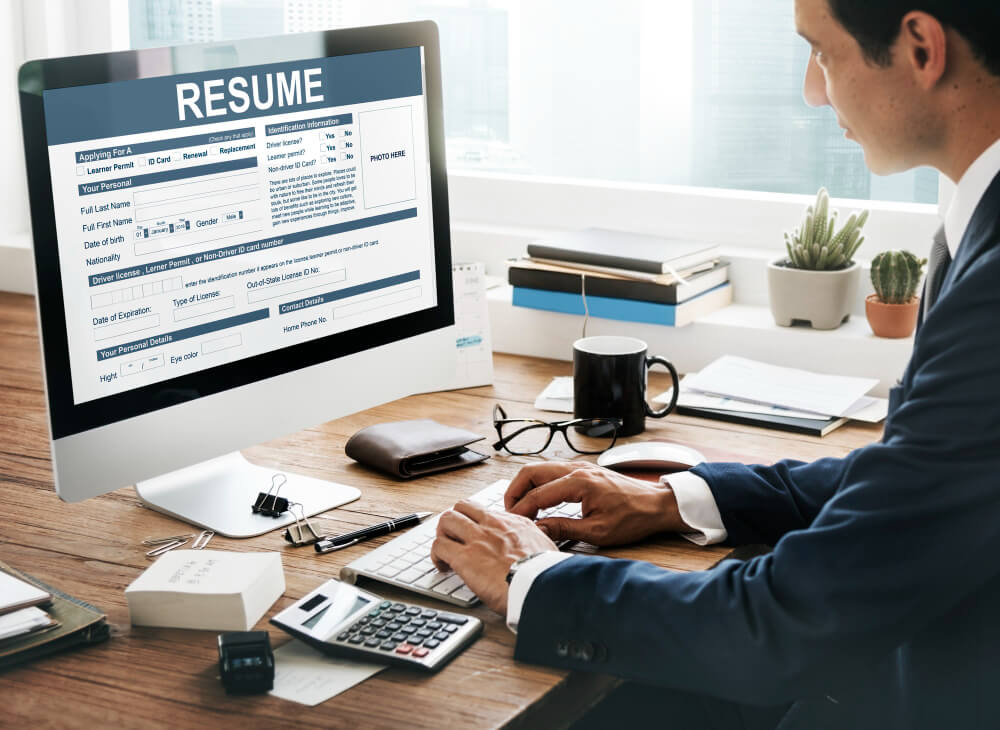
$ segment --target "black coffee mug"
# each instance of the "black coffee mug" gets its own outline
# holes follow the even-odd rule
[[[634,338],[610,336],[596,336],[577,340],[573,346],[574,378],[574,418],[617,418],[623,420],[617,436],[631,436],[645,431],[645,417],[661,418],[670,413],[676,405],[679,389],[678,375],[672,363],[661,357],[647,355],[647,343]],[[671,403],[660,410],[654,410],[646,403],[647,369],[654,364],[664,365],[669,371],[673,381]]]

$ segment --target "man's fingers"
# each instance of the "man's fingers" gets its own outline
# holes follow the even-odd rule
[[[472,539],[476,526],[475,522],[464,514],[453,509],[447,511],[442,514],[438,522],[437,532],[439,536],[446,536],[460,543],[467,543]]]
[[[509,511],[524,495],[537,487],[567,474],[580,466],[572,462],[547,462],[547,463],[528,465],[522,468],[511,482],[506,491],[504,497],[505,508]]]
[[[461,514],[465,516],[475,523],[481,523],[488,513],[483,507],[470,500],[462,500],[454,505],[453,511]]]
[[[457,553],[458,543],[448,536],[439,534],[432,544],[430,556],[432,561],[437,569],[441,572],[447,572],[452,570],[450,561]]]
[[[585,524],[588,521],[578,518],[545,518],[535,523],[554,543],[563,540],[575,540],[590,541],[589,535],[590,531]]]
[[[587,489],[580,475],[571,472],[563,476],[536,487],[522,496],[519,500],[508,509],[511,513],[534,519],[539,510],[554,506],[564,502],[582,502],[583,494]]]

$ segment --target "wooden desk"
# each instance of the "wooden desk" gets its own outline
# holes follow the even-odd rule
[[[110,642],[46,659],[0,674],[0,724],[13,727],[352,727],[556,727],[569,723],[617,683],[610,677],[563,671],[517,663],[512,659],[514,639],[500,617],[481,607],[473,612],[486,622],[485,636],[435,676],[423,676],[392,668],[313,709],[267,696],[234,699],[225,695],[217,678],[215,632],[131,628],[123,589],[149,564],[139,543],[145,536],[174,534],[180,523],[141,506],[131,488],[76,504],[61,503],[53,489],[34,301],[26,296],[0,294],[0,545],[0,559],[106,610],[113,628]],[[511,477],[532,458],[499,455],[480,466],[410,482],[398,482],[361,468],[343,455],[344,442],[356,430],[378,422],[427,417],[489,435],[493,402],[501,401],[511,415],[533,415],[532,401],[552,376],[570,374],[570,364],[497,354],[494,386],[406,398],[250,449],[247,454],[255,462],[359,486],[362,499],[334,511],[324,523],[333,531],[350,529],[416,510],[442,510],[493,480]],[[710,458],[768,462],[785,457],[812,459],[843,454],[880,436],[880,428],[848,425],[821,439],[676,416],[649,422],[645,438],[677,441],[697,447]],[[291,549],[277,532],[245,541],[214,537],[211,549],[282,551],[287,590],[268,617],[337,572],[341,566],[372,548],[375,542],[320,557],[310,548]],[[723,547],[697,548],[681,538],[666,536],[632,547],[602,551],[610,556],[643,559],[677,570],[704,569],[727,552]],[[371,583],[374,592],[405,599],[409,596]],[[658,393],[667,383],[652,375],[651,390]],[[283,644],[287,636],[271,629],[272,644]],[[572,458],[561,445],[550,457]]]

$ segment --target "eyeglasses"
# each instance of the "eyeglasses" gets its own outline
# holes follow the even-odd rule
[[[494,450],[504,449],[513,455],[528,455],[542,453],[549,445],[555,432],[560,432],[571,449],[582,454],[600,454],[614,445],[621,423],[621,419],[605,418],[584,418],[550,423],[535,419],[509,419],[501,405],[495,404],[493,412],[493,422],[499,438],[493,445]]]

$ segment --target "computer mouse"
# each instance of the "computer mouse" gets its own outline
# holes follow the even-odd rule
[[[695,449],[677,444],[667,442],[647,441],[616,446],[601,454],[596,463],[600,466],[619,471],[628,470],[643,470],[656,471],[662,474],[686,470],[705,460],[704,456]]]

